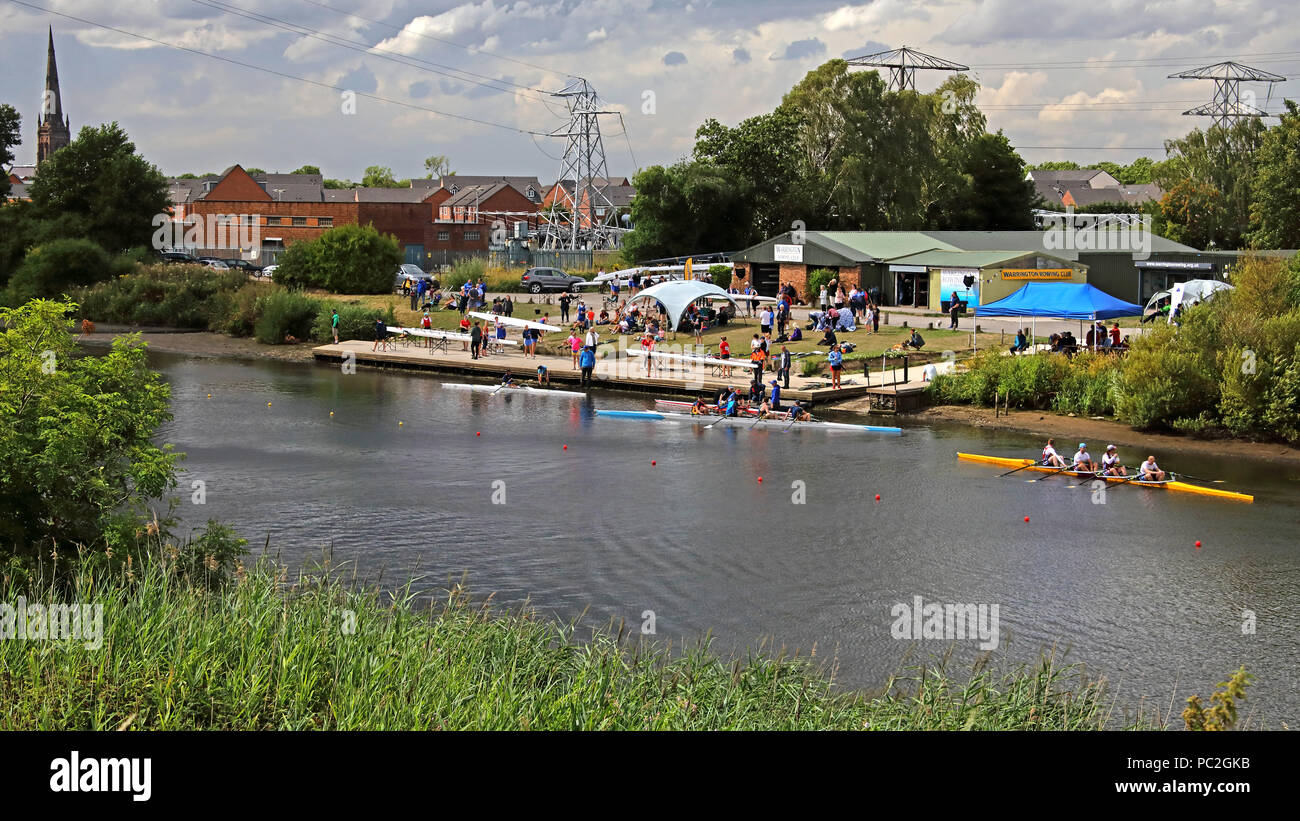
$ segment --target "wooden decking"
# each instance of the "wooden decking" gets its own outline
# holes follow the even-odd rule
[[[317,347],[312,352],[318,362],[339,363],[351,362],[360,367],[464,374],[496,380],[507,370],[517,379],[533,382],[538,365],[546,365],[552,384],[570,386],[580,384],[582,374],[569,357],[540,354],[535,358],[525,357],[521,351],[511,350],[475,359],[455,341],[442,350],[424,347],[422,342],[400,342],[386,350],[374,350],[372,342],[351,340]],[[742,359],[729,377],[708,366],[657,367],[647,375],[644,359],[625,357],[611,347],[602,347],[603,358],[597,361],[594,383],[598,387],[671,395],[692,396],[714,394],[728,386],[744,390],[750,382]],[[789,389],[781,389],[784,400],[804,400],[819,404],[872,395],[872,408],[885,412],[910,409],[911,403],[917,401],[924,384],[880,387],[880,373],[872,373],[870,386],[860,369],[855,373],[845,370],[840,389],[831,389],[828,375],[809,378],[792,372]],[[777,377],[770,370],[763,375],[765,385]]]

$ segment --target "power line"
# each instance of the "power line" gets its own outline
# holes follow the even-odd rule
[[[1038,63],[1006,63],[972,64],[971,69],[1004,69],[1027,68],[1058,69],[1101,68],[1128,68],[1159,67],[1173,65],[1184,65],[1190,61],[1185,57],[1153,57],[1149,58],[1120,58],[1091,60],[1057,61]],[[1238,55],[1211,56],[1197,55],[1196,60],[1227,60],[1251,58],[1256,62],[1293,62],[1300,58],[1300,51],[1280,51]]]
[[[499,123],[438,110],[411,103],[351,89],[257,65],[201,50],[175,44],[98,22],[45,8],[19,0],[9,0],[9,2],[35,10],[167,47],[280,77],[335,91],[349,92],[361,97],[450,118],[524,134],[549,135]]]
[[[363,41],[351,40],[274,17],[213,0],[191,0],[197,4],[209,7],[221,12],[238,16],[302,36],[307,37],[393,62],[448,77],[455,80],[472,84],[498,91],[509,92],[510,89],[488,83],[498,83],[541,95],[549,92],[507,80],[483,75],[398,52],[371,46]],[[413,64],[407,60],[424,64],[433,68]],[[476,77],[490,82],[476,81],[468,77]],[[458,72],[453,75],[447,71]]]

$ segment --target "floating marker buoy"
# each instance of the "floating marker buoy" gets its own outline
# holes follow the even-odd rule
[[[757,478],[757,482],[760,483],[762,483],[763,479],[761,476],[758,476]]]
[[[876,494],[875,497],[875,501],[879,501],[882,499],[881,498],[880,494]]]
[[[1199,540],[1195,542],[1195,547],[1198,549],[1202,548],[1201,547],[1201,540],[1200,542]]]
[[[211,398],[211,394],[209,392],[207,395],[207,398]]]
[[[481,432],[476,432],[476,436],[481,436]]]
[[[654,466],[658,463],[654,460],[652,460],[651,465]]]
[[[564,445],[562,449],[565,450],[567,450],[567,445]]]
[[[332,418],[334,416],[334,412],[332,411],[331,410],[329,414]]]
[[[1030,517],[1025,515],[1024,520],[1027,524],[1030,520]]]
[[[268,407],[271,407],[273,403],[269,402],[267,404]]]
[[[399,421],[399,427],[404,425],[405,424],[401,421]]]

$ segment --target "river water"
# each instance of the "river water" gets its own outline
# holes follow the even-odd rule
[[[1035,454],[1040,442],[1020,435],[957,427],[907,426],[902,436],[700,427],[595,417],[593,407],[645,409],[646,396],[603,392],[593,400],[444,390],[439,378],[268,362],[240,362],[153,354],[152,362],[172,384],[174,419],[159,435],[184,453],[180,514],[188,527],[216,516],[292,563],[314,561],[331,545],[335,562],[355,562],[361,576],[390,584],[418,575],[430,589],[463,579],[470,592],[561,619],[601,625],[620,618],[637,630],[653,625],[656,639],[691,643],[711,632],[718,650],[740,653],[766,639],[835,664],[837,680],[848,687],[879,687],[909,650],[927,659],[951,648],[963,664],[979,654],[979,640],[913,642],[895,637],[896,605],[922,603],[997,605],[1001,656],[1027,660],[1054,644],[1110,681],[1120,707],[1179,711],[1192,691],[1205,696],[1241,664],[1256,677],[1242,714],[1273,727],[1300,719],[1300,476],[1295,469],[1158,453],[1161,465],[1224,481],[1222,487],[1255,494],[1253,505],[1124,485],[1096,497],[1090,487],[1059,476],[1032,483],[1024,473],[996,479],[999,468],[956,461],[956,451],[1015,456]],[[191,481],[204,482],[205,505],[190,504]]]

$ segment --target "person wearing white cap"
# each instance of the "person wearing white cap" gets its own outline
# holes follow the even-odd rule
[[[1102,475],[1122,476],[1126,476],[1126,469],[1120,462],[1116,446],[1110,443],[1107,447],[1101,461]]]
[[[1087,444],[1080,442],[1078,451],[1074,454],[1073,459],[1072,466],[1075,471],[1082,473],[1096,473],[1096,466],[1087,450]]]

